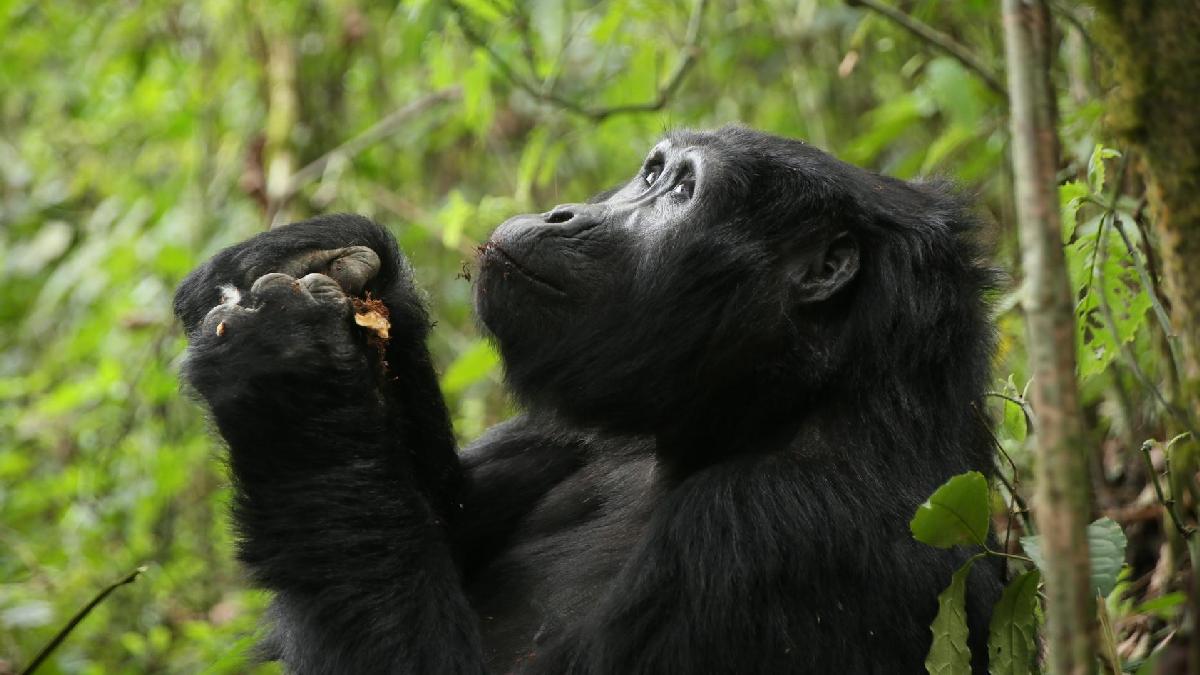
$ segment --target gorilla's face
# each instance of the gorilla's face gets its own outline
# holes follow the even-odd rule
[[[652,149],[636,174],[620,187],[587,203],[561,205],[545,213],[516,216],[499,226],[482,249],[475,299],[478,316],[499,345],[510,381],[519,396],[550,405],[582,422],[603,420],[607,425],[637,431],[656,430],[666,417],[695,414],[777,379],[809,332],[797,325],[801,308],[827,300],[852,279],[857,269],[857,247],[846,228],[829,226],[827,211],[836,205],[826,197],[820,166],[835,161],[807,145],[738,128],[671,134]]]

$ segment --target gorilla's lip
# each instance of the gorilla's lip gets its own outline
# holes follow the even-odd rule
[[[491,253],[498,254],[504,264],[517,270],[521,275],[537,285],[541,286],[558,295],[566,295],[565,290],[551,281],[527,268],[515,257],[494,241],[490,241],[482,246],[482,253],[485,257]]]

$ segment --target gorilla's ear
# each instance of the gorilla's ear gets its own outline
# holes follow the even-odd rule
[[[789,280],[793,289],[793,296],[801,305],[827,300],[854,278],[859,268],[859,247],[857,242],[850,234],[841,233],[829,240],[818,242],[795,253],[790,265]]]

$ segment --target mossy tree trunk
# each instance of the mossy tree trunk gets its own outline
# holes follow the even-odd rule
[[[1118,138],[1138,151],[1145,165],[1150,213],[1159,241],[1166,295],[1169,302],[1173,329],[1182,352],[1184,370],[1180,402],[1189,407],[1193,422],[1200,418],[1200,0],[1097,1],[1098,17],[1093,27],[1096,40],[1105,48],[1110,89],[1107,125]]]
[[[1104,48],[1108,91],[1107,126],[1118,138],[1138,153],[1144,164],[1148,204],[1162,262],[1163,290],[1170,307],[1172,341],[1181,355],[1180,384],[1173,390],[1175,402],[1189,420],[1175,431],[1193,431],[1200,427],[1200,0],[1095,0],[1098,16],[1092,27],[1095,39]],[[1200,673],[1200,561],[1195,560],[1199,546],[1192,533],[1189,540],[1192,574],[1190,601],[1192,632],[1190,638],[1189,673]],[[1172,452],[1173,496],[1193,483],[1200,439],[1193,438]]]

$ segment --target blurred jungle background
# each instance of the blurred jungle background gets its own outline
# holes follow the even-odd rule
[[[176,372],[185,343],[169,309],[174,287],[191,268],[216,251],[279,222],[337,210],[369,215],[394,231],[413,263],[437,322],[432,344],[458,435],[466,441],[511,413],[497,357],[472,322],[469,277],[475,249],[506,216],[585,198],[634,174],[650,144],[666,129],[739,123],[804,139],[856,164],[904,178],[949,177],[975,194],[999,263],[1012,279],[995,308],[1001,337],[991,409],[1006,484],[992,489],[993,522],[1002,539],[1032,494],[1031,410],[1012,175],[1001,12],[998,0],[663,0],[503,0],[63,1],[0,0],[0,673],[20,672],[79,609],[105,587],[146,565],[137,582],[118,588],[48,656],[39,673],[275,672],[247,656],[266,597],[248,587],[233,561],[226,470],[201,408],[181,394]],[[1088,435],[1094,515],[1118,522],[1128,540],[1124,570],[1105,603],[1109,643],[1121,669],[1174,673],[1197,631],[1188,598],[1188,530],[1196,512],[1195,447],[1184,435],[1195,413],[1186,327],[1172,326],[1188,309],[1163,290],[1164,268],[1187,271],[1185,226],[1200,239],[1197,209],[1169,209],[1171,190],[1197,189],[1196,106],[1198,43],[1173,42],[1122,13],[1120,4],[1054,2],[1051,73],[1057,105],[1064,246],[1076,305],[1079,386]],[[1145,100],[1175,90],[1156,107]]]

